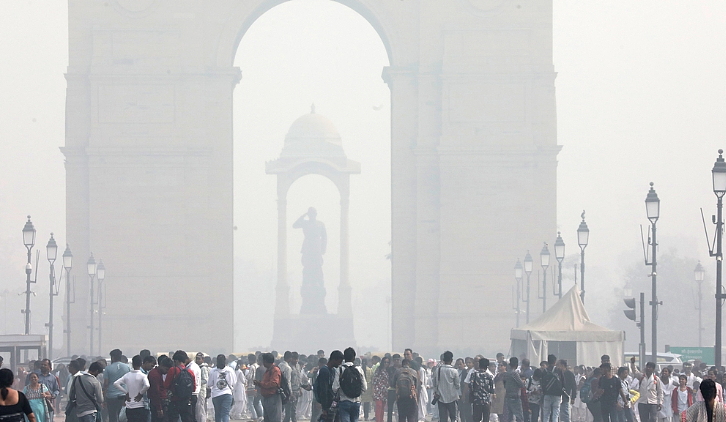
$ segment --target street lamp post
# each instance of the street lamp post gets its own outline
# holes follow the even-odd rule
[[[30,334],[30,299],[31,291],[30,286],[32,282],[31,279],[32,268],[31,261],[31,251],[35,243],[36,230],[35,229],[30,216],[28,216],[28,220],[25,225],[22,231],[24,244],[27,250],[26,279],[26,306],[23,312],[25,315],[25,335]]]
[[[645,200],[647,217],[651,223],[651,237],[648,245],[652,247],[651,254],[651,262],[645,264],[651,266],[652,296],[651,300],[652,314],[652,327],[651,331],[652,337],[652,352],[651,356],[652,362],[657,363],[657,320],[658,312],[657,308],[659,304],[657,297],[657,282],[656,284],[657,274],[656,270],[657,264],[657,248],[656,223],[659,218],[660,201],[653,187],[654,185],[651,181],[649,191]]]
[[[526,303],[527,303],[526,310],[526,322],[529,323],[530,315],[530,277],[533,267],[533,260],[528,250],[525,257],[524,262],[524,270],[527,276],[527,290],[526,294],[527,298]]]
[[[94,278],[96,275],[97,269],[97,265],[92,253],[91,254],[87,263],[87,270],[89,278],[90,284],[90,350],[89,355],[93,357],[93,353],[94,315]]]
[[[63,259],[63,267],[66,272],[66,328],[65,332],[66,336],[66,340],[67,356],[71,356],[71,329],[70,320],[71,290],[70,272],[72,268],[72,260],[73,256],[68,244],[67,245],[62,257]]]
[[[579,247],[581,248],[581,261],[580,265],[581,279],[581,299],[584,304],[585,292],[585,248],[587,247],[589,239],[589,229],[585,221],[585,213],[584,209],[581,215],[582,220],[577,230],[578,240]]]
[[[705,270],[699,261],[694,271],[694,278],[698,285],[698,308],[697,306],[698,314],[698,343],[699,347],[702,347],[702,330],[703,332],[702,323],[702,283],[705,277]]]
[[[561,236],[560,232],[558,232],[558,235],[554,245],[555,249],[555,256],[558,263],[558,298],[562,298],[562,265],[565,255],[565,244]]]
[[[716,240],[716,253],[710,252],[711,256],[716,256],[716,302],[715,364],[717,368],[721,368],[722,342],[722,301],[726,296],[722,292],[722,262],[723,258],[722,251],[723,221],[723,197],[726,192],[726,163],[722,155],[724,150],[718,149],[719,156],[716,161],[712,170],[713,191],[717,198]]]
[[[546,304],[547,288],[546,277],[550,259],[550,254],[547,243],[545,243],[540,253],[541,264],[543,271],[543,292],[542,296],[543,304],[543,313],[545,313],[547,309]]]
[[[49,307],[49,321],[47,325],[48,327],[48,358],[52,360],[53,346],[53,329],[54,307],[54,296],[58,295],[58,287],[55,279],[54,266],[57,256],[57,244],[51,232],[51,236],[46,246],[47,256],[50,265],[49,280],[50,278]]]
[[[105,308],[103,300],[103,284],[105,277],[105,267],[101,259],[97,268],[98,290],[98,311],[99,315],[98,320],[98,349],[99,353],[101,352],[102,340],[102,331],[103,309]]]
[[[521,308],[520,309],[521,293],[521,284],[523,276],[523,271],[522,264],[518,258],[514,268],[515,272],[515,278],[517,285],[517,297],[516,310],[517,314],[516,319],[516,327],[519,329]]]

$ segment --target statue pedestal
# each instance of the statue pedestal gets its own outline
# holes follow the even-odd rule
[[[285,350],[296,351],[302,354],[313,354],[322,348],[328,356],[332,350],[337,349],[341,351],[348,347],[355,347],[355,342],[352,317],[344,317],[333,314],[323,314],[319,315],[291,315],[287,318],[276,318],[274,322],[273,338],[270,347],[282,354]]]

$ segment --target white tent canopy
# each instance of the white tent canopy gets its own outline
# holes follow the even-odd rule
[[[536,320],[524,326],[511,330],[511,342],[510,356],[517,356],[525,355],[534,367],[538,367],[540,361],[546,360],[548,354],[553,354],[559,358],[567,359],[569,365],[599,366],[601,355],[610,355],[612,365],[623,365],[623,344],[625,337],[623,331],[615,331],[595,324],[591,322],[580,296],[576,285],[554,305]]]

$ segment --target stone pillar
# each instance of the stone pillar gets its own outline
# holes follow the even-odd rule
[[[87,150],[90,135],[91,107],[91,89],[87,74],[76,73],[70,71],[65,75],[67,82],[66,109],[66,134],[65,145],[61,150],[65,157],[66,183],[66,241],[69,245],[73,254],[73,267],[70,275],[72,304],[70,316],[71,346],[70,351],[74,354],[88,353],[89,343],[88,338],[89,294],[90,294],[86,263],[90,254],[89,160]],[[66,324],[68,316],[64,305],[64,334],[67,328]],[[67,350],[65,334],[63,350]],[[67,298],[63,297],[64,304]]]
[[[275,318],[288,318],[290,314],[289,301],[289,285],[287,279],[287,228],[286,205],[286,193],[279,193],[278,198],[278,244],[277,251],[278,255],[277,268],[276,302],[275,311]]]
[[[416,200],[417,178],[415,152],[418,121],[418,83],[415,69],[389,66],[384,68],[382,77],[391,90],[391,120],[392,124],[391,139],[391,170],[392,244],[392,290],[391,305],[392,327],[392,350],[401,350],[414,344],[415,335],[416,270],[417,250],[416,236],[417,226],[417,204]]]
[[[338,303],[339,301],[337,314],[341,317],[352,318],[352,296],[349,278],[349,189],[346,182],[346,186],[340,192],[341,197],[340,202],[340,276]]]

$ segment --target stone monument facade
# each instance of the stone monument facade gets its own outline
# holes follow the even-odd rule
[[[242,74],[233,64],[238,44],[251,24],[262,14],[285,0],[219,0],[213,1],[107,0],[69,2],[69,55],[65,144],[67,237],[78,263],[94,252],[109,267],[102,351],[114,347],[162,350],[175,347],[213,352],[233,350],[233,278],[232,93]],[[552,58],[552,1],[505,0],[337,0],[363,16],[380,35],[391,63],[381,72],[391,91],[392,227],[392,333],[394,350],[410,347],[423,351],[482,349],[482,338],[470,335],[473,330],[487,332],[487,348],[504,349],[515,318],[510,302],[513,262],[526,249],[556,237],[556,171],[558,150],[556,131],[555,74]],[[83,353],[88,346],[88,279],[75,268],[77,296],[71,314],[73,353]],[[189,295],[190,289],[213,286],[224,295]],[[350,288],[341,273],[340,297],[349,300]],[[278,280],[277,291],[289,289],[285,280]],[[285,312],[280,294],[275,308]],[[126,294],[144,290],[143,296]]]

